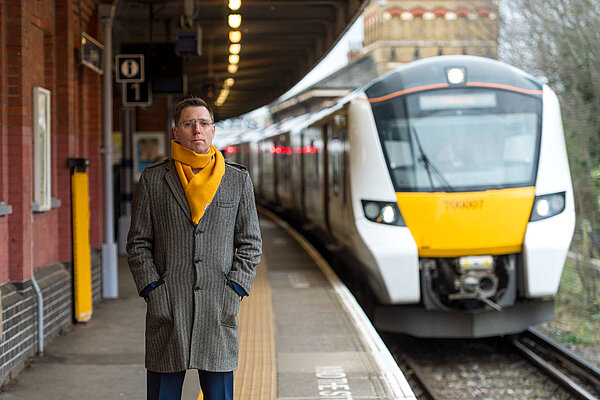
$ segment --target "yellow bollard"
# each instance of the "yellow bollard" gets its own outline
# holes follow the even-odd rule
[[[90,235],[90,215],[88,181],[88,175],[86,171],[89,161],[88,159],[71,159],[69,161],[69,167],[71,170],[72,222],[74,292],[75,316],[76,322],[86,322],[90,320],[92,315],[91,256]]]

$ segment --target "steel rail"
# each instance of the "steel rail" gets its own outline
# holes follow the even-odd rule
[[[579,385],[547,361],[536,354],[530,349],[520,342],[518,338],[514,338],[509,342],[532,363],[562,386],[577,399],[588,400],[600,400],[594,396]]]
[[[586,379],[587,379],[591,382],[600,390],[600,368],[588,361],[570,351],[563,346],[551,339],[545,336],[535,329],[529,328],[523,335],[537,344],[554,353],[553,355],[558,357],[563,361],[569,364],[579,372],[584,374]]]
[[[429,383],[425,373],[421,369],[415,361],[409,356],[405,354],[398,354],[398,358],[402,361],[412,370],[414,378],[421,387],[424,393],[429,399],[434,400],[444,400],[435,390]]]

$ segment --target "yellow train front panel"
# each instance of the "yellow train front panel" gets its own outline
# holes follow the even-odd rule
[[[416,242],[420,257],[457,257],[471,255],[493,255],[521,252],[523,240],[535,194],[535,187],[505,189],[471,192],[450,193],[444,192],[426,192],[396,193],[399,207],[403,217]]]

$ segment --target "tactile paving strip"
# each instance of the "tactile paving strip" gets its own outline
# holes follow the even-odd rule
[[[277,368],[276,364],[273,313],[271,295],[271,290],[267,275],[267,263],[263,254],[262,262],[257,266],[257,274],[253,284],[251,295],[242,301],[239,317],[239,363],[238,368],[234,373],[234,399],[277,399]]]

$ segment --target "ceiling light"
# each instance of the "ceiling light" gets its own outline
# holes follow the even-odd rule
[[[233,86],[234,82],[234,78],[229,77],[231,78],[227,78],[224,83],[225,83],[225,86],[229,87]]]
[[[229,64],[228,67],[228,72],[232,74],[236,72],[237,72],[238,68],[238,65],[233,64]]]
[[[233,54],[239,54],[241,50],[241,44],[237,43],[238,44],[231,44],[229,50],[230,53]]]
[[[229,39],[232,43],[236,43],[240,42],[241,38],[241,32],[239,31],[230,31],[229,34]]]
[[[229,63],[232,64],[238,64],[239,62],[239,55],[231,54],[233,55],[229,55]]]
[[[228,5],[230,9],[234,11],[238,10],[241,6],[241,0],[229,0],[229,4]]]
[[[231,28],[238,28],[241,24],[241,22],[242,18],[240,14],[230,14],[228,17],[228,23]]]

